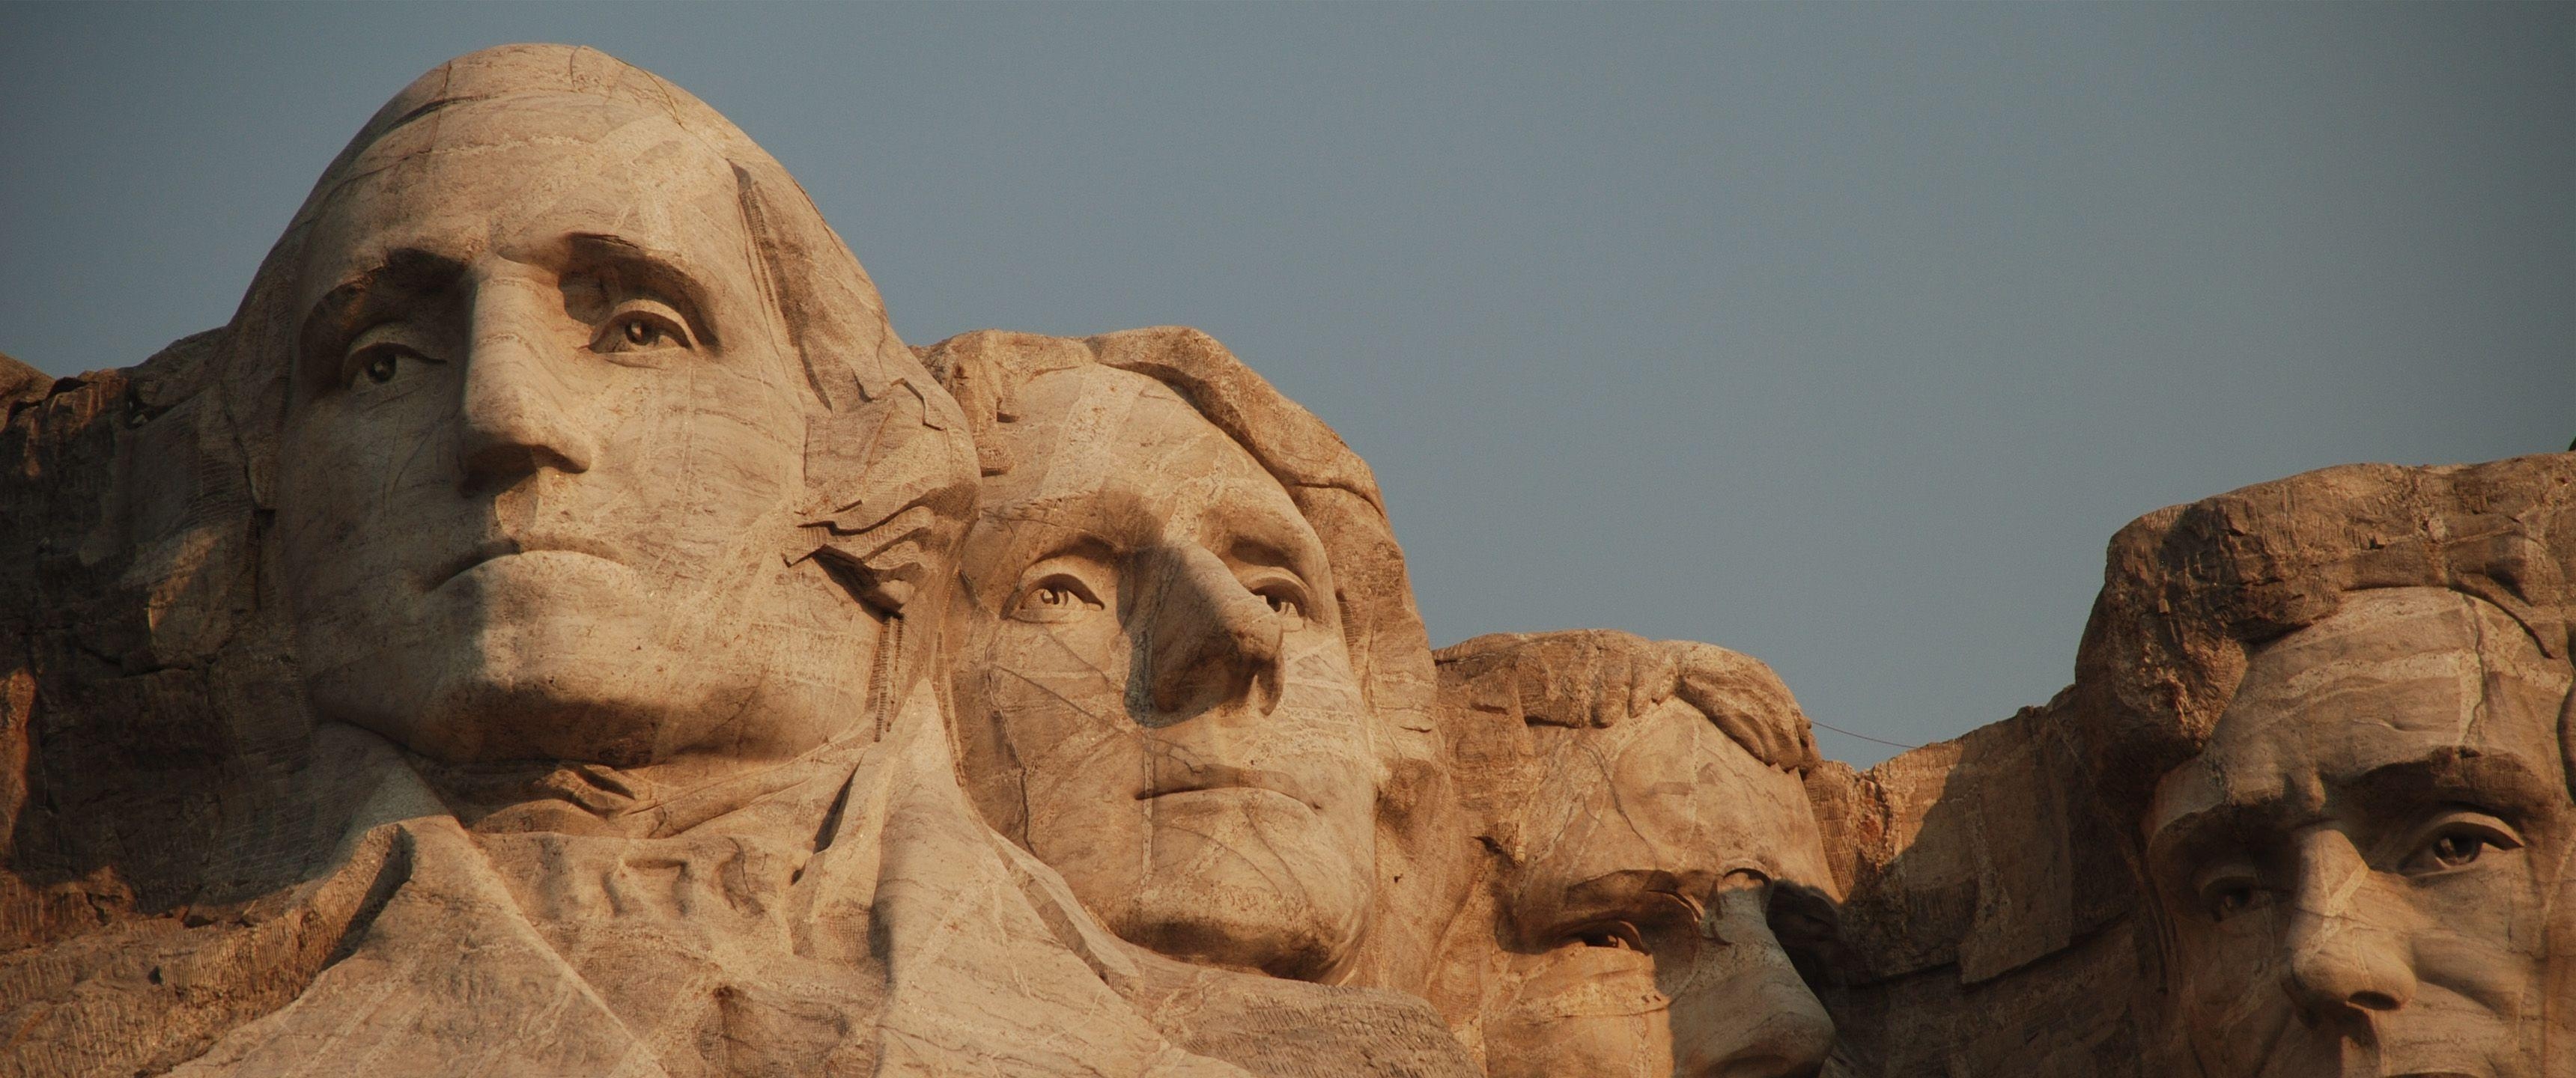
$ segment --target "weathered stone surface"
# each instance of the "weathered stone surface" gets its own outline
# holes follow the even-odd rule
[[[1119,935],[1189,961],[1304,980],[1420,989],[1431,936],[1455,899],[1454,817],[1430,717],[1430,653],[1371,472],[1330,430],[1201,333],[1173,326],[1078,340],[986,331],[946,340],[922,356],[967,411],[984,477],[980,514],[962,555],[952,680],[966,786],[995,827],[1063,873],[1076,894]]]
[[[2148,515],[2116,536],[2072,687],[2042,707],[1861,771],[1820,759],[1789,687],[1745,654],[1600,630],[1485,636],[1433,653],[1373,474],[1330,429],[1201,332],[1169,326],[1076,339],[982,330],[915,350],[895,338],[873,284],[778,162],[677,86],[586,49],[514,45],[460,57],[398,93],[327,169],[226,324],[129,367],[58,380],[0,359],[0,1075],[1403,1075],[2576,1078],[2576,797],[2569,793],[2576,455],[2459,467],[2326,469]]]
[[[1443,721],[1450,731],[1456,777],[1479,849],[1472,895],[1444,940],[1432,996],[1491,1075],[1812,1075],[1825,1058],[1834,1028],[1800,973],[1831,934],[1835,884],[1799,774],[1817,764],[1808,723],[1785,687],[1758,660],[1708,645],[1648,641],[1627,634],[1599,631],[1479,637],[1440,652]]]
[[[2264,484],[2141,518],[2112,540],[2105,585],[2080,652],[2073,724],[2100,799],[2137,874],[2140,914],[2159,961],[2156,1021],[2176,1062],[2211,1078],[2277,1074],[2576,1075],[2576,873],[2568,870],[2576,807],[2569,780],[2570,608],[2576,549],[2576,457],[2552,454],[2463,467],[2346,466]]]
[[[1057,875],[987,827],[956,780],[938,644],[976,481],[975,450],[958,409],[886,326],[869,281],[774,160],[678,88],[594,52],[513,46],[455,60],[398,95],[335,162],[257,277],[236,321],[130,371],[96,374],[12,405],[6,437],[6,690],[9,951],[0,960],[0,1070],[16,1074],[1464,1073],[1464,1057],[1418,998],[1183,965],[1101,930]]]

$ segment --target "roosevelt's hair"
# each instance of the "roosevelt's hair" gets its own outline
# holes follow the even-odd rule
[[[2356,592],[2393,588],[2444,588],[2492,605],[2526,628],[2545,654],[2563,663],[2569,655],[2570,582],[2576,571],[2576,455],[2553,454],[2469,466],[2419,467],[2352,465],[2311,472],[2148,514],[2122,529],[2109,544],[2105,578],[2079,649],[2072,723],[2097,789],[2119,832],[2130,840],[2159,779],[2204,750],[2258,647],[2331,616]]]
[[[1582,630],[1540,634],[1488,634],[1443,649],[1437,657],[1442,678],[1465,706],[1510,715],[1531,726],[1581,730],[1605,728],[1633,718],[1667,693],[1680,697],[1755,759],[1772,769],[1806,774],[1820,762],[1810,723],[1785,683],[1764,663],[1751,656],[1706,643],[1650,640],[1617,630]]]

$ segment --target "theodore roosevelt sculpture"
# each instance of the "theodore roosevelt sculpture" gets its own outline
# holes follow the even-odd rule
[[[1444,941],[1432,997],[1492,1075],[1717,1075],[1770,1078],[1816,1074],[1829,1048],[1834,1027],[1795,964],[1830,929],[1833,883],[1800,777],[1816,760],[1807,721],[1784,685],[1759,661],[1712,645],[1649,641],[1622,633],[1596,631],[1477,637],[1439,653],[1444,722],[1452,728],[1457,776],[1481,850],[1473,893]]]

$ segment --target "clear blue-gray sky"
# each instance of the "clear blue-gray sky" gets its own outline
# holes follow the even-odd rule
[[[138,362],[170,339],[226,321],[259,259],[330,156],[391,92],[447,56],[515,39],[588,43],[671,78],[724,111],[791,168],[878,279],[907,341],[993,326],[1073,335],[1166,322],[1205,328],[1336,427],[1379,471],[1435,643],[1491,631],[1601,626],[1722,643],[1770,660],[1819,720],[1896,743],[1948,738],[2064,685],[2110,533],[2153,508],[2340,461],[2461,462],[2566,448],[2576,413],[2576,6],[1834,4],[1724,5],[0,6],[0,349],[56,374]],[[1867,764],[1893,749],[1822,731],[1827,754]]]

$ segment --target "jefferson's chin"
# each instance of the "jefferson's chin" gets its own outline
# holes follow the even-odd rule
[[[1167,814],[1154,825],[1151,866],[1123,920],[1121,934],[1168,954],[1295,979],[1319,977],[1347,956],[1363,925],[1373,869],[1342,846],[1321,819],[1303,805],[1270,795],[1243,798],[1248,805],[1293,806],[1300,827],[1276,826],[1290,812],[1256,812],[1268,826],[1246,829],[1205,827],[1185,814]]]

